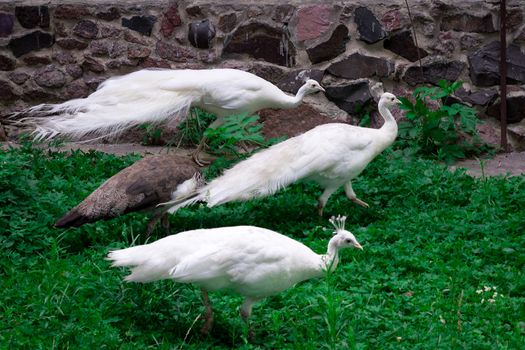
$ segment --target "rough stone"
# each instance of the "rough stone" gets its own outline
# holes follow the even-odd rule
[[[110,42],[106,41],[92,41],[89,45],[90,54],[94,56],[99,57],[109,56],[110,44]]]
[[[521,44],[525,43],[525,27],[524,25],[520,32],[515,38],[515,43],[517,43]]]
[[[0,37],[6,37],[12,34],[14,25],[14,16],[10,14],[4,13],[0,13]]]
[[[296,14],[297,20],[295,33],[298,41],[303,41],[315,39],[320,37],[329,30],[331,24],[336,20],[333,11],[333,6],[325,5],[313,5],[311,6],[305,7],[298,9]]]
[[[40,88],[32,88],[24,91],[21,97],[22,100],[28,103],[33,104],[40,102],[44,102],[48,103],[56,99],[57,98],[55,94],[49,91],[46,91]]]
[[[434,37],[434,34],[436,30],[436,23],[435,23],[433,18],[423,13],[418,13],[414,15],[414,21],[419,25],[418,27],[423,35],[426,37],[430,38]]]
[[[354,20],[357,26],[358,31],[360,35],[359,39],[366,42],[366,43],[371,44],[380,41],[386,37],[386,33],[381,24],[374,15],[372,11],[365,7],[358,7],[355,11],[355,15]]]
[[[44,65],[51,63],[51,58],[47,56],[27,55],[29,56],[24,57],[23,60],[25,64],[29,66]]]
[[[197,48],[203,49],[207,49],[212,47],[212,40],[214,39],[216,31],[214,26],[208,19],[204,19],[206,20],[195,21],[189,24],[188,35],[188,39],[191,45]]]
[[[136,59],[132,59],[125,58],[121,59],[108,61],[105,66],[109,69],[118,69],[124,66],[125,67],[134,67],[138,65],[140,60]]]
[[[40,26],[42,28],[48,28],[50,23],[49,10],[47,6],[16,6],[15,9],[15,15],[18,21],[23,28],[30,29]]]
[[[27,73],[19,71],[15,71],[8,74],[9,79],[18,85],[21,85],[25,83],[30,77]]]
[[[507,108],[507,121],[509,124],[513,123],[517,123],[525,119],[525,91],[515,91],[507,94],[507,100],[506,98]],[[492,105],[487,108],[487,115],[500,119],[500,112],[501,102],[499,98],[496,103]]]
[[[334,102],[338,107],[350,114],[354,114],[361,113],[369,105],[373,103],[373,98],[371,94],[368,81],[360,81],[348,84],[331,86],[326,86],[326,95],[329,100]]]
[[[84,81],[80,80],[76,80],[67,85],[67,86],[64,91],[64,96],[67,100],[79,98],[84,98],[88,96],[90,92],[90,91],[88,87]]]
[[[134,16],[130,18],[122,18],[122,26],[126,27],[139,33],[146,36],[150,36],[154,25],[157,19],[155,16]]]
[[[198,17],[203,16],[203,12],[201,7],[198,5],[194,5],[192,6],[188,6],[186,9],[186,13],[190,16],[194,17]]]
[[[102,39],[107,38],[111,38],[115,39],[119,37],[122,31],[123,30],[107,25],[102,25],[104,26],[100,26],[99,31],[98,37]]]
[[[64,49],[71,50],[75,49],[76,50],[82,50],[88,47],[88,43],[84,41],[79,40],[75,38],[65,38],[61,39],[57,39],[57,45]]]
[[[438,56],[434,57],[427,57],[428,59],[422,60],[422,67],[423,75],[421,75],[421,70],[418,63],[414,63],[407,68],[403,76],[403,80],[407,83],[411,85],[423,84],[426,83],[437,84],[439,80],[456,81],[465,67],[465,62],[447,60]]]
[[[394,64],[388,60],[383,58],[364,55],[358,52],[356,52],[340,61],[331,64],[327,70],[332,75],[348,79],[356,79],[376,76],[382,78],[387,77],[394,72]]]
[[[15,69],[16,67],[16,60],[7,55],[5,55],[0,53],[0,71],[11,71]]]
[[[409,25],[409,21],[407,17],[402,14],[400,10],[395,9],[388,11],[381,17],[381,21],[386,31],[391,32],[399,30]]]
[[[120,18],[120,12],[118,8],[116,7],[110,7],[108,8],[103,10],[95,13],[95,17],[106,21],[112,21],[117,19]]]
[[[155,51],[159,57],[175,62],[185,62],[189,60],[193,60],[196,59],[196,55],[192,51],[185,47],[169,44],[158,40]]]
[[[489,86],[499,84],[500,80],[499,65],[499,57],[500,43],[495,41],[470,54],[468,57],[470,68],[470,77],[473,83],[478,86]],[[525,53],[523,53],[518,45],[512,44],[507,47],[507,83],[512,84],[525,83]]]
[[[464,33],[460,38],[460,46],[461,50],[469,50],[480,47],[483,40],[482,36],[478,34],[468,33]]]
[[[507,8],[507,29],[510,33],[511,32],[515,30],[524,23],[523,20],[523,5],[522,3],[522,8]],[[498,17],[498,23],[496,27],[497,28],[499,28],[499,15]]]
[[[246,54],[257,59],[261,59],[265,61],[283,66],[294,66],[296,51],[292,42],[288,40],[283,44],[283,33],[282,29],[277,29],[263,23],[252,22],[239,28],[231,34],[226,37],[224,41],[223,54],[226,57],[232,54]]]
[[[147,39],[149,38],[144,37],[139,37],[134,35],[128,31],[125,31],[124,34],[124,40],[128,42],[142,45],[149,46],[150,44]]]
[[[65,85],[66,81],[66,76],[64,72],[55,65],[52,64],[47,66],[43,67],[35,72],[35,81],[38,85],[42,87],[53,88],[59,88]]]
[[[75,58],[72,54],[68,52],[58,51],[53,54],[53,59],[59,63],[59,64],[63,65],[71,63],[76,63],[76,59]]]
[[[15,88],[12,84],[7,81],[3,80],[0,80],[0,101],[9,103],[15,101],[19,96]]]
[[[168,61],[147,57],[140,65],[145,68],[171,68],[171,66],[169,62]]]
[[[445,32],[440,32],[436,41],[434,45],[431,45],[429,49],[431,50],[433,54],[437,55],[444,56],[451,58],[453,55],[456,47],[457,41],[456,32],[450,31]]]
[[[8,45],[15,57],[19,57],[29,52],[53,46],[54,41],[54,37],[50,34],[39,31],[35,31],[30,33],[23,36],[11,39]]]
[[[54,17],[58,19],[69,19],[76,20],[85,18],[89,15],[89,11],[85,5],[79,5],[68,4],[64,5],[58,5],[54,12]]]
[[[311,62],[314,64],[329,60],[334,58],[338,56],[346,51],[346,44],[350,39],[347,27],[343,24],[339,24],[335,29],[329,39],[325,41],[314,47],[307,49],[307,53]]]
[[[182,21],[179,14],[178,9],[178,5],[174,4],[168,8],[168,9],[164,14],[161,24],[161,32],[163,36],[167,38],[173,33],[174,29],[182,24]]]
[[[405,58],[412,62],[414,62],[421,58],[425,57],[429,54],[423,49],[419,48],[415,46],[411,31],[407,30],[405,31],[399,32],[392,35],[382,43],[384,48],[393,52],[400,56]],[[417,54],[419,49],[419,55]]]
[[[84,71],[90,71],[96,73],[101,73],[105,71],[105,68],[103,64],[97,60],[91,57],[85,57],[85,58],[82,64],[82,67]]]
[[[497,32],[493,24],[492,15],[488,14],[484,16],[476,16],[468,14],[455,14],[453,15],[445,16],[441,22],[441,27],[440,27],[442,31],[447,31],[451,30],[465,32],[490,33]]]
[[[90,90],[92,91],[96,90],[99,85],[106,80],[107,80],[107,77],[98,75],[96,76],[88,76],[83,78],[83,80]]]
[[[258,112],[261,121],[263,125],[263,135],[268,138],[287,136],[289,137],[293,137],[303,133],[319,125],[329,123],[333,123],[335,120],[322,114],[314,108],[306,103],[301,103],[297,108],[284,110],[282,109],[265,109]]]
[[[283,77],[276,82],[276,85],[282,90],[293,94],[297,93],[298,89],[304,84],[307,79],[312,79],[317,81],[320,83],[322,80],[324,75],[324,71],[319,69],[307,69],[303,70],[295,70],[291,72],[286,73]]]
[[[77,23],[73,29],[73,33],[76,35],[86,39],[93,39],[97,37],[98,31],[99,30],[97,25],[95,22],[88,20],[82,20]]]
[[[236,13],[232,13],[224,14],[219,17],[218,26],[218,27],[222,32],[227,33],[231,32],[235,27],[237,23],[237,17]]]
[[[272,18],[275,22],[279,23],[288,24],[294,14],[296,9],[295,6],[286,4],[287,5],[279,5],[275,7],[275,10],[272,16]]]
[[[282,67],[274,65],[256,62],[252,64],[248,67],[240,67],[236,69],[246,70],[253,74],[254,74],[274,84],[281,80],[285,73],[285,71]]]
[[[461,101],[469,103],[475,105],[485,106],[491,103],[496,99],[498,95],[498,90],[489,88],[485,89],[481,89],[473,92],[467,90],[463,88],[459,88],[455,93],[455,94]]]
[[[69,35],[69,30],[63,22],[55,21],[54,24],[54,31],[56,36],[59,37],[68,37]]]
[[[150,56],[151,52],[152,51],[148,48],[143,46],[137,45],[130,45],[127,50],[127,57],[131,59],[140,58],[145,58]]]
[[[80,78],[83,74],[83,70],[81,66],[77,64],[67,64],[65,67],[66,72],[74,79],[76,79]]]

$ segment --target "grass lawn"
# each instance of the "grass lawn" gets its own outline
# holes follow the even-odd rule
[[[200,320],[196,320],[202,309],[198,287],[165,281],[146,284],[130,284],[121,282],[127,271],[110,267],[104,258],[109,250],[144,243],[147,215],[132,214],[116,220],[87,225],[77,229],[60,230],[52,228],[54,221],[115,173],[135,161],[137,156],[118,157],[95,152],[66,154],[42,151],[26,147],[0,152],[0,349],[126,349],[287,348],[318,349],[522,349],[525,339],[525,177],[473,179],[460,171],[450,172],[443,166],[426,160],[405,160],[390,150],[378,157],[355,182],[354,189],[359,197],[370,204],[370,209],[364,209],[348,201],[341,190],[328,201],[325,213],[348,215],[347,225],[364,247],[364,251],[344,250],[339,268],[326,279],[308,281],[257,304],[252,315],[255,339],[251,344],[246,340],[246,328],[238,315],[241,298],[224,293],[210,293],[215,310],[215,326],[208,338],[199,336]],[[171,217],[172,233],[197,228],[249,224],[268,228],[291,236],[323,254],[332,232],[328,220],[316,215],[316,199],[321,190],[312,184],[298,184],[270,198],[244,203],[229,204],[211,209],[201,206],[183,209]],[[151,239],[164,237],[163,229],[158,228]]]

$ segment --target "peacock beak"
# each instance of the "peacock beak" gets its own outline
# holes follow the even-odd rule
[[[396,97],[395,102],[395,103],[399,105],[403,103],[398,99]]]
[[[353,244],[354,247],[359,249],[362,250],[363,250],[363,248],[357,241],[354,243]]]
[[[319,86],[319,91],[326,92],[324,88],[321,86]]]

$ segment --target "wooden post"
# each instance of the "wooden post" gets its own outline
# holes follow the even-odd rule
[[[506,81],[507,73],[506,50],[506,0],[501,0],[500,5],[500,75],[500,116],[501,138],[501,147],[504,152],[508,152],[507,131],[507,103],[506,99],[507,95],[507,88]]]

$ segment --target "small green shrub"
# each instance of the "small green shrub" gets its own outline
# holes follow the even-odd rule
[[[399,123],[399,137],[398,146],[405,149],[414,154],[430,158],[435,158],[450,163],[457,159],[472,155],[477,155],[487,151],[491,148],[482,142],[476,130],[476,125],[480,122],[474,109],[459,103],[445,104],[446,99],[454,93],[461,86],[463,82],[448,83],[444,80],[440,80],[437,87],[420,87],[414,90],[413,95],[415,103],[404,97],[399,98],[402,102],[400,108],[407,111],[405,116],[407,120]],[[436,107],[432,107],[428,100],[435,101]]]
[[[142,142],[142,145],[146,146],[149,145],[161,145],[162,143],[161,137],[162,135],[162,129],[156,125],[147,123],[139,125],[139,128],[145,131]]]

